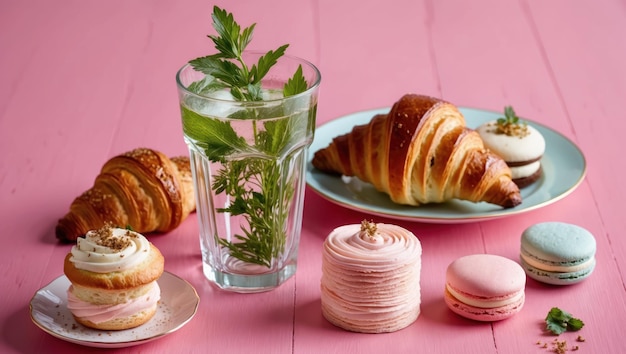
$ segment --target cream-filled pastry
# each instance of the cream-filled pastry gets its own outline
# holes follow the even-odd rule
[[[502,158],[507,164],[511,170],[513,182],[517,184],[520,189],[533,183],[539,179],[542,173],[541,159],[545,151],[546,146],[544,137],[537,129],[525,122],[521,122],[514,112],[510,106],[504,109],[506,118],[502,118],[484,123],[476,129],[488,149]]]
[[[415,321],[419,316],[421,299],[420,291],[421,245],[417,237],[409,231],[399,226],[388,224],[376,224],[365,221],[360,225],[356,224],[339,227],[329,234],[324,243],[322,263],[321,294],[322,314],[328,321],[337,326],[350,331],[368,333],[379,333],[396,331],[406,327]]]
[[[66,257],[64,263],[64,272],[72,284],[68,289],[68,308],[72,313],[77,322],[91,328],[107,330],[120,330],[136,327],[150,320],[156,312],[161,293],[157,281],[164,269],[164,259],[160,251],[141,234],[126,229],[114,228],[107,225],[100,229],[89,231],[84,238],[79,238]]]

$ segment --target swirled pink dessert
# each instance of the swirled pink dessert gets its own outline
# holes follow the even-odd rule
[[[407,229],[394,225],[363,221],[361,225],[356,224],[339,227],[329,234],[324,243],[322,263],[321,294],[322,315],[331,323],[346,330],[365,333],[380,333],[397,331],[412,324],[419,317],[421,298],[420,291],[421,245],[417,237]]]

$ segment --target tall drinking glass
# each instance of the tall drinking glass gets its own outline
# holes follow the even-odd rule
[[[277,287],[295,274],[302,221],[307,153],[314,133],[320,73],[314,65],[301,59],[284,55],[272,67],[262,82],[263,101],[236,101],[229,89],[220,89],[215,80],[185,64],[176,74],[184,137],[189,149],[196,199],[203,267],[203,272],[208,279],[222,289],[244,293],[266,291]],[[283,87],[300,66],[306,82],[305,92],[285,97]],[[256,63],[262,53],[246,52],[243,57],[246,62]]]

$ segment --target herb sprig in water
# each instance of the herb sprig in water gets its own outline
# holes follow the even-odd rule
[[[242,30],[240,26],[234,19],[233,15],[215,6],[212,16],[214,28],[219,36],[209,35],[219,53],[194,59],[189,62],[194,69],[208,75],[207,77],[217,80],[213,85],[204,85],[209,91],[221,88],[230,88],[231,95],[238,101],[262,101],[261,81],[269,71],[271,67],[275,65],[280,57],[284,55],[288,43],[273,51],[269,51],[258,59],[257,63],[249,67],[242,57],[244,51],[252,39],[253,34],[256,23]],[[298,81],[303,80],[301,72]]]
[[[289,166],[281,166],[280,155],[304,134],[300,125],[294,124],[291,118],[265,121],[262,127],[257,126],[257,120],[265,117],[258,109],[250,108],[232,114],[233,118],[250,120],[253,127],[254,143],[250,144],[234,130],[229,122],[204,116],[182,106],[183,128],[186,135],[195,140],[198,147],[202,148],[210,161],[221,163],[222,167],[215,175],[211,187],[215,194],[225,193],[230,199],[228,204],[216,211],[245,217],[248,227],[242,227],[243,234],[237,234],[232,241],[215,235],[217,243],[228,248],[232,256],[243,261],[270,267],[272,259],[282,252],[285,245],[289,202],[295,192],[294,181],[288,175],[280,172]],[[197,71],[204,73],[206,77],[189,85],[188,90],[201,95],[208,95],[216,91],[228,90],[236,101],[263,101],[262,80],[289,46],[284,45],[259,57],[258,62],[250,65],[244,61],[243,54],[253,35],[255,24],[243,29],[234,19],[232,14],[215,6],[212,13],[213,26],[218,35],[208,35],[213,42],[218,53],[191,60],[190,65]],[[308,86],[300,65],[291,79],[286,82],[282,90],[283,97],[296,95],[307,90]],[[259,151],[277,160],[252,158],[230,159],[231,154]],[[304,111],[306,120],[310,115]]]

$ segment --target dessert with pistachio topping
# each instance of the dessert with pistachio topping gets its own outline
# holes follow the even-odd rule
[[[519,188],[525,187],[537,181],[542,175],[541,159],[545,151],[546,144],[543,136],[538,130],[518,117],[511,106],[507,106],[504,110],[505,116],[501,118],[484,123],[476,129],[480,135],[486,147],[493,152],[501,157],[507,164],[511,170],[513,182],[517,184]]]

